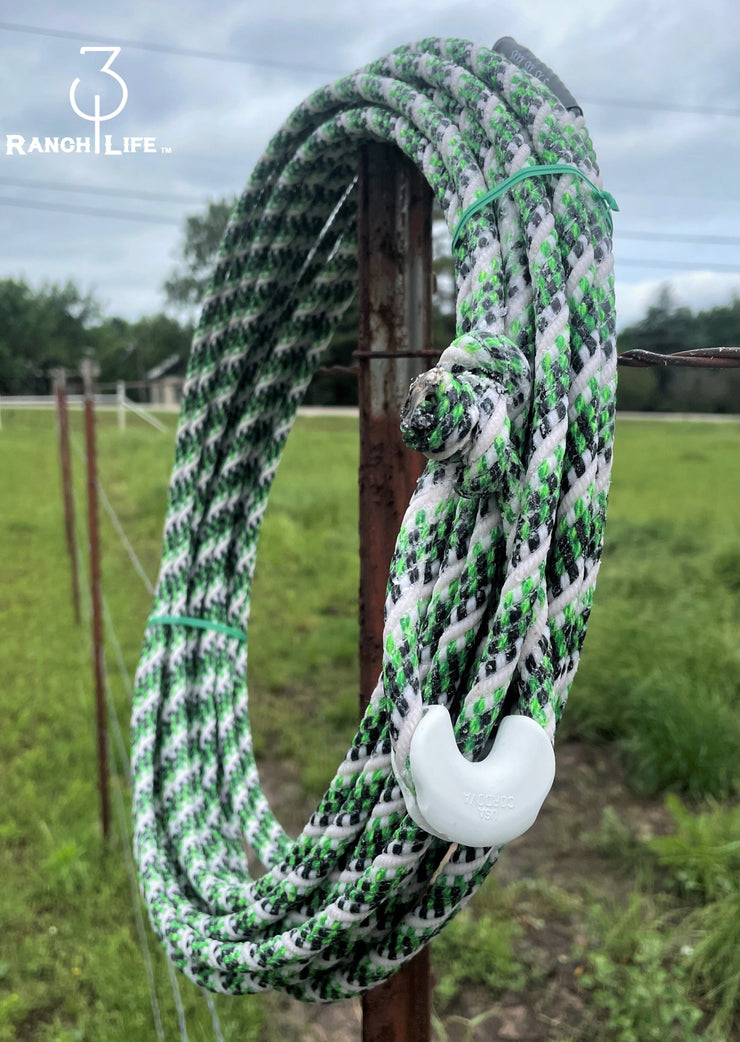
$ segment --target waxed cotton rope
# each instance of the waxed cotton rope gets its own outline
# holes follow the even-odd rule
[[[146,629],[132,720],[135,841],[142,890],[153,925],[174,963],[198,984],[215,991],[241,993],[276,987],[304,1000],[329,1001],[364,990],[390,975],[435,935],[475,891],[496,861],[497,849],[455,848],[425,832],[408,816],[391,764],[392,749],[402,773],[423,703],[440,703],[450,709],[460,750],[471,760],[485,755],[502,713],[528,713],[553,737],[574,676],[590,612],[603,538],[612,450],[616,361],[611,233],[604,206],[571,172],[524,179],[470,217],[456,246],[457,338],[429,373],[415,381],[401,421],[406,443],[430,457],[400,528],[388,582],[383,672],[354,740],[332,783],[297,840],[287,835],[266,802],[256,770],[247,710],[247,645],[214,628],[157,624]],[[301,398],[337,323],[356,292],[357,147],[368,140],[395,144],[424,173],[452,231],[472,202],[510,176],[535,164],[571,164],[600,187],[599,171],[582,116],[568,111],[544,85],[492,50],[458,40],[430,39],[400,49],[313,95],[293,113],[266,149],[230,219],[192,349],[179,426],[160,570],[152,616],[215,620],[246,631],[257,540],[269,488]],[[267,868],[261,878],[250,877],[244,850],[246,840]]]

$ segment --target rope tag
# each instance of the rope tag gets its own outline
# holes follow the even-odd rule
[[[530,50],[519,43],[509,35],[499,39],[493,46],[494,51],[501,54],[531,76],[535,77],[545,84],[565,107],[579,116],[583,114],[581,107],[560,78],[540,59]]]
[[[546,164],[524,167],[475,200],[464,212],[452,237],[452,249],[454,250],[465,227],[469,220],[489,203],[494,201],[515,185],[532,176],[543,176],[569,173],[575,175],[592,187],[594,196],[604,205],[610,235],[613,234],[613,222],[611,212],[619,212],[619,207],[611,193],[599,188],[578,168],[569,164]]]

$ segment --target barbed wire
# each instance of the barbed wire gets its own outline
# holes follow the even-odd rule
[[[656,352],[643,349],[634,349],[624,352],[618,356],[618,365],[625,367],[662,367],[719,368],[740,368],[740,347],[721,346],[710,348],[700,348],[671,353]],[[362,361],[367,360],[407,357],[438,358],[441,352],[433,351],[383,352],[353,352],[353,357]],[[336,365],[318,367],[317,373],[336,375],[338,374],[358,376],[360,366]]]
[[[701,368],[740,368],[740,347],[715,347],[688,350],[674,353],[661,353],[640,349],[635,349],[622,353],[618,358],[618,365],[629,367],[668,367],[666,366]]]

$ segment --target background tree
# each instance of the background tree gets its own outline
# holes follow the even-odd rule
[[[670,283],[661,287],[642,320],[623,330],[618,337],[618,351],[640,348],[670,354],[687,348],[740,344],[740,299],[735,297],[731,303],[694,314],[688,307],[678,305]],[[621,370],[617,405],[623,409],[740,412],[740,373],[729,370],[715,371],[665,369]],[[204,213],[186,218],[182,264],[164,284],[169,304],[191,308],[202,302],[234,200],[227,198],[210,204]],[[433,321],[433,346],[442,350],[455,337],[455,288],[449,236],[440,212],[435,210],[433,241],[436,286]],[[352,404],[357,402],[356,380],[351,374],[318,373],[309,388],[305,400],[309,404]],[[357,340],[358,317],[356,300],[346,311],[322,360],[325,366],[352,366]]]
[[[740,371],[730,369],[708,370],[665,367],[650,369],[620,369],[617,400],[619,408],[645,411],[740,412]],[[622,331],[618,337],[618,352],[637,348],[664,353],[671,353],[692,348],[740,345],[740,300],[736,295],[730,303],[695,313],[689,307],[677,305],[671,286],[666,284],[661,287],[643,319]]]
[[[168,362],[167,370],[168,374],[184,375],[193,332],[192,322],[183,324],[163,313],[152,316],[146,316],[135,322],[128,322],[120,318],[108,318],[94,330],[93,342],[95,356],[101,367],[100,381],[107,382],[117,380],[142,381],[156,367]]]
[[[182,308],[190,308],[200,305],[204,297],[220,243],[237,197],[226,197],[209,203],[205,213],[193,215],[186,218],[182,251],[183,259],[182,263],[163,284],[168,304]]]
[[[225,198],[210,204],[205,212],[186,218],[183,249],[183,261],[163,285],[168,303],[179,308],[194,308],[202,303],[216,259],[219,246],[236,198]],[[442,349],[450,343],[455,333],[455,313],[454,280],[448,234],[440,212],[435,211],[433,242],[435,258],[434,265],[437,287],[434,298],[433,345]],[[357,404],[357,380],[353,374],[336,371],[317,373],[306,394],[305,403],[330,405]],[[351,367],[355,364],[352,355],[357,345],[358,321],[358,306],[355,298],[340,321],[322,359],[322,367]]]
[[[48,391],[48,370],[58,366],[75,369],[94,338],[93,323],[99,316],[99,307],[90,294],[85,295],[69,280],[63,285],[46,284],[35,292],[23,279],[0,279],[0,394],[42,394]]]
[[[62,366],[75,375],[84,356],[93,356],[101,365],[100,382],[119,380],[143,380],[153,367],[171,360],[170,372],[184,373],[193,327],[163,314],[147,316],[132,323],[118,317],[101,319],[99,306],[90,294],[85,295],[71,280],[62,285],[45,285],[35,291],[24,280],[0,279],[0,395],[45,394],[49,393],[51,369]]]

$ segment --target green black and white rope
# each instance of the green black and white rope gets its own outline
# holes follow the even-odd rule
[[[391,748],[403,765],[423,703],[447,705],[464,755],[475,760],[487,751],[502,713],[526,713],[553,735],[574,676],[589,616],[602,545],[612,452],[616,363],[611,228],[605,209],[580,178],[567,174],[524,179],[468,220],[455,248],[458,337],[434,368],[415,382],[401,420],[405,439],[430,458],[399,532],[388,585],[383,674],[345,760],[298,839],[286,835],[259,788],[247,711],[247,644],[225,631],[176,623],[149,626],[137,675],[133,722],[135,844],[141,884],[154,928],[175,964],[201,986],[235,994],[277,987],[307,1001],[329,1001],[362,991],[386,978],[432,938],[472,895],[496,861],[497,849],[450,848],[410,820],[391,766]],[[571,163],[600,186],[594,152],[582,118],[566,110],[544,85],[489,49],[458,40],[429,39],[400,50],[316,93],[297,109],[267,147],[229,223],[193,347],[181,416],[153,617],[205,619],[246,631],[257,540],[271,482],[303,392],[356,288],[356,148],[366,140],[393,143],[417,165],[433,189],[451,231],[475,199],[523,167]],[[246,839],[267,870],[252,880],[244,853]]]

